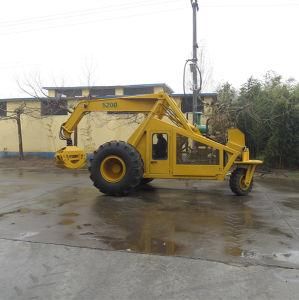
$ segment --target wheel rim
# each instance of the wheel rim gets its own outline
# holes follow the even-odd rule
[[[100,171],[103,178],[107,181],[111,183],[116,183],[122,180],[122,179],[125,175],[126,171],[126,167],[124,162],[120,157],[116,156],[107,156],[102,162],[100,167]]]
[[[247,186],[245,183],[245,176],[243,176],[245,175],[241,176],[239,181],[239,185],[242,190],[247,190],[248,189],[250,185]]]

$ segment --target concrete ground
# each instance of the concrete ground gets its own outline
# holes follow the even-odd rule
[[[238,197],[231,194],[227,182],[176,181],[156,180],[127,197],[117,198],[101,195],[91,184],[86,171],[70,171],[38,166],[19,169],[2,166],[0,173],[0,299],[299,299],[299,188],[297,180],[266,178],[257,178],[251,196]]]

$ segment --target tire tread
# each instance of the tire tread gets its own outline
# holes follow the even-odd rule
[[[240,180],[243,175],[244,177],[246,173],[246,169],[244,168],[236,168],[232,173],[230,177],[229,184],[232,191],[234,193],[239,196],[244,196],[251,192],[253,184],[253,179],[252,182],[250,184],[249,188],[245,190],[240,187]]]
[[[95,187],[101,192],[107,194],[117,196],[121,196],[126,195],[132,191],[135,187],[139,185],[141,180],[143,176],[143,162],[140,153],[131,145],[123,141],[111,141],[104,144],[99,147],[98,151],[95,152],[93,160],[90,167],[90,178],[93,182]],[[99,160],[101,160],[103,155],[109,155],[109,151],[112,155],[115,150],[120,155],[128,156],[127,174],[120,182],[115,184],[106,182],[102,177],[99,170]]]

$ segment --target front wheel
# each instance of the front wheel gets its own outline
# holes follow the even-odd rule
[[[133,189],[140,184],[140,182],[143,176],[143,163],[139,152],[131,145],[122,141],[112,141],[102,145],[95,154],[90,167],[90,177],[96,187],[103,193],[110,195],[120,196],[128,194]]]
[[[229,182],[232,192],[239,196],[243,196],[248,195],[249,192],[251,192],[253,183],[253,179],[251,182],[248,187],[245,185],[245,181],[246,171],[248,171],[244,168],[236,168],[232,173],[230,177],[230,181]]]

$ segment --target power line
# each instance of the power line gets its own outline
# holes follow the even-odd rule
[[[84,16],[88,16],[91,15],[105,12],[118,11],[122,11],[128,9],[132,9],[159,6],[172,3],[173,5],[173,0],[153,0],[149,1],[141,2],[143,1],[135,2],[130,2],[116,5],[112,5],[97,7],[90,9],[79,10],[66,12],[64,13],[60,13],[31,18],[26,18],[17,20],[7,21],[0,21],[0,26],[10,26],[14,27],[19,25],[30,24],[36,22],[43,22],[54,21],[58,19],[73,18]]]
[[[76,19],[86,17],[93,15],[101,14],[111,12],[123,11],[127,9],[134,9],[147,7],[162,6],[162,7],[167,4],[172,4],[177,2],[170,0],[152,0],[150,1],[129,2],[125,3],[116,5],[111,5],[99,7],[77,11],[72,11],[64,13],[60,13],[51,15],[47,15],[38,17],[21,19],[12,21],[0,21],[1,29],[13,29],[21,25],[31,25],[37,23],[41,24],[42,23],[47,24],[56,21],[68,19]],[[267,4],[260,3],[260,4],[246,3],[230,4],[231,3],[223,4],[223,2],[220,4],[218,2],[205,4],[205,3],[200,4],[200,7],[215,8],[246,8],[250,7],[254,8],[271,7],[280,7],[299,6],[299,2],[275,3],[272,2]],[[182,0],[179,1],[183,4]]]
[[[299,2],[298,0],[201,0],[199,4],[204,5],[208,4],[215,5],[228,5],[251,4],[256,5],[263,4],[267,5],[276,4],[282,4],[280,5],[289,4],[298,4]]]
[[[215,5],[211,4],[204,5],[200,5],[200,7],[213,8],[274,8],[281,7],[285,8],[290,7],[295,7],[299,6],[299,3],[294,3],[292,4],[241,4],[221,5],[219,4]]]
[[[242,1],[238,0],[240,1],[233,1],[235,2],[229,1],[225,1],[227,2],[221,1],[212,1],[204,2],[206,1],[201,1],[200,7],[207,7],[226,8],[230,8],[234,7],[239,8],[246,8],[250,7],[255,8],[265,7],[269,8],[274,7],[286,7],[299,6],[299,2],[298,0],[292,1],[283,1],[275,2],[275,0],[267,1],[266,2],[260,1],[254,1],[256,2],[250,1]]]
[[[176,11],[180,11],[186,9],[186,7],[177,7],[179,8],[174,8],[165,10],[153,11],[145,13],[133,14],[114,17],[110,17],[97,19],[91,19],[80,22],[71,23],[62,25],[57,25],[49,26],[41,28],[41,27],[29,29],[27,30],[13,30],[6,32],[0,32],[0,35],[17,34],[24,33],[28,33],[37,31],[41,31],[45,30],[52,29],[62,28],[88,24],[102,22],[117,20],[132,18],[141,17],[151,15],[155,15],[164,13],[168,13]]]
[[[188,0],[185,4],[186,0],[181,0],[177,1],[173,0],[148,0],[144,1],[132,2],[132,1],[116,5],[109,5],[87,9],[49,15],[32,18],[21,19],[14,21],[0,21],[0,35],[14,34],[45,30],[50,29],[61,28],[92,23],[116,20],[117,19],[124,19],[134,17],[177,11],[178,10],[187,9],[189,6]],[[214,3],[201,1],[200,7],[213,8],[245,8],[280,7],[299,6],[299,2],[270,3],[266,4],[262,3],[258,4],[259,3],[245,2],[236,4],[229,3],[223,4],[223,2],[219,3],[215,2]],[[111,12],[121,12],[129,10],[133,11],[133,10],[144,8],[160,9],[156,12],[153,11],[144,13],[138,13],[111,17],[107,16],[107,17],[96,18],[96,16],[102,16]],[[166,4],[182,3],[184,2],[184,6],[177,8],[170,8],[166,10],[161,10]],[[62,21],[70,22],[65,24],[57,24],[55,23]],[[19,29],[20,26],[24,26],[28,28]],[[87,18],[94,15],[94,18]],[[40,26],[37,28],[33,28],[36,26]]]

